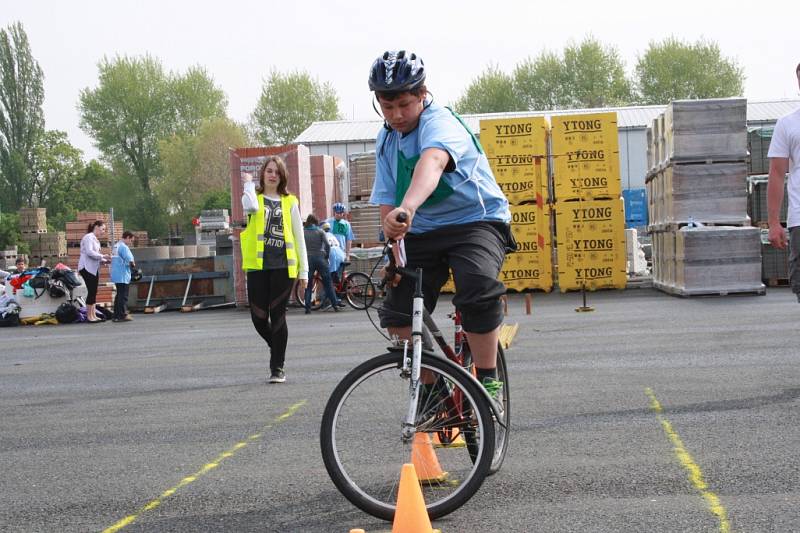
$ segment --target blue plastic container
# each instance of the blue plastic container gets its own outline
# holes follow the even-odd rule
[[[646,189],[642,188],[638,189],[624,189],[622,193],[624,204],[626,224],[626,228],[645,226],[648,224],[647,206]]]

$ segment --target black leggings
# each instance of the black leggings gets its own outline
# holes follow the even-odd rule
[[[288,277],[288,269],[278,269],[247,272],[247,288],[252,322],[260,336],[264,339],[270,348],[270,367],[272,371],[283,368],[288,337],[288,330],[285,318],[286,308],[294,279]]]
[[[79,273],[83,279],[85,284],[86,284],[88,293],[86,301],[86,305],[92,305],[96,303],[96,298],[98,286],[98,276],[90,273],[85,269],[80,269]]]

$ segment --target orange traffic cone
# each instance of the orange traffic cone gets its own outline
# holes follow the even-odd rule
[[[407,463],[402,466],[397,503],[393,524],[392,533],[434,533],[426,508],[420,485],[420,481],[417,476],[414,464]]]
[[[365,533],[365,530],[363,529],[351,529],[349,533]]]
[[[435,484],[445,482],[448,477],[448,473],[443,471],[433,448],[432,442],[428,433],[416,433],[412,444],[411,459],[420,483],[429,484]]]
[[[434,448],[459,448],[466,447],[466,443],[459,429],[457,428],[453,428],[452,431],[453,436],[450,443],[443,443],[440,438],[438,432],[433,433],[432,444]]]

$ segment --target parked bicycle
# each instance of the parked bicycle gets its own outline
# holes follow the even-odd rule
[[[366,273],[357,271],[348,273],[345,269],[351,264],[345,260],[339,270],[337,279],[333,285],[338,299],[345,299],[352,308],[359,310],[364,310],[373,305],[377,292],[376,286]],[[322,308],[326,299],[321,277],[317,274],[309,280],[307,285],[312,289],[310,310],[318,310]],[[304,291],[299,290],[299,284],[296,284],[294,290],[295,301],[304,306]],[[335,306],[335,301],[329,303]]]
[[[400,465],[414,461],[417,471],[429,516],[436,519],[462,506],[480,487],[486,476],[500,469],[507,450],[510,414],[510,402],[507,366],[502,348],[498,347],[497,378],[505,383],[500,396],[494,400],[474,376],[474,366],[467,338],[462,329],[458,311],[450,315],[456,326],[454,347],[450,346],[423,304],[422,285],[422,269],[412,270],[394,265],[390,242],[384,251],[390,259],[389,276],[393,270],[416,281],[413,299],[412,341],[393,344],[388,352],[366,361],[348,373],[331,394],[323,415],[320,437],[323,460],[332,481],[348,500],[368,514],[391,521],[395,514]],[[426,452],[424,444],[415,443],[419,435],[438,441],[434,464],[429,459],[416,461],[418,455]],[[434,341],[445,357],[434,353]]]

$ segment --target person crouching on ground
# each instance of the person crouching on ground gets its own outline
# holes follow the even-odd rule
[[[268,156],[260,169],[256,183],[250,173],[244,173],[242,204],[247,217],[247,227],[241,234],[242,269],[246,272],[248,299],[252,320],[256,330],[270,348],[270,383],[282,383],[286,381],[284,369],[288,332],[285,315],[286,307],[294,281],[298,280],[301,290],[305,289],[308,277],[308,264],[298,199],[287,191],[288,172],[282,159],[277,156]]]

